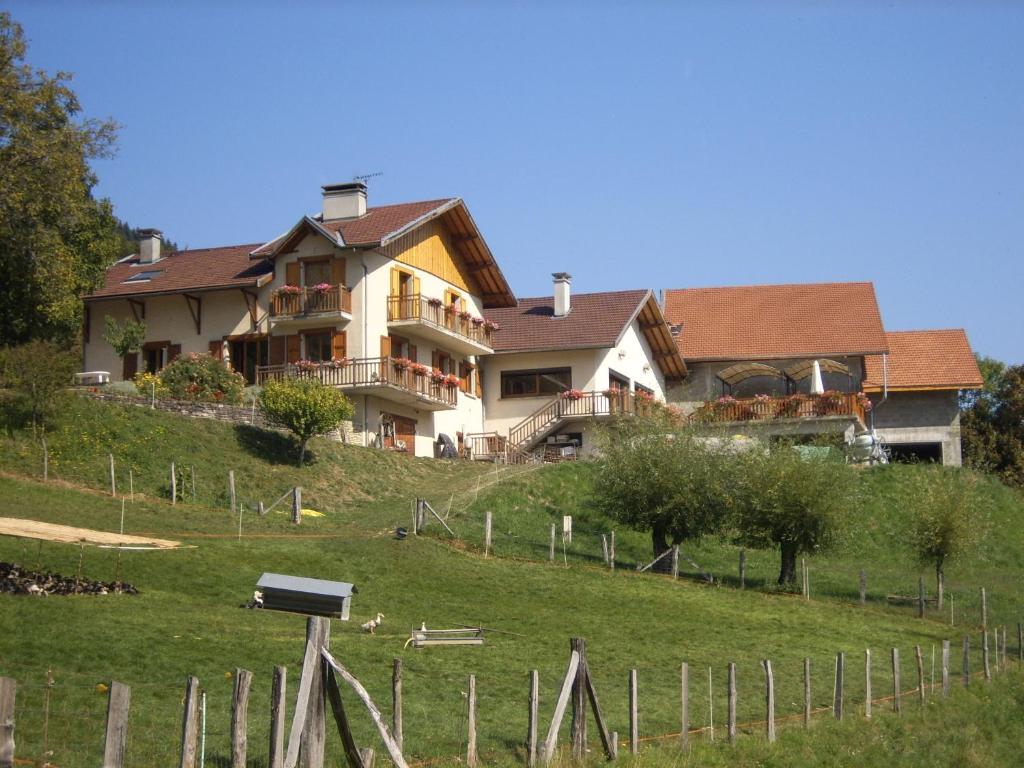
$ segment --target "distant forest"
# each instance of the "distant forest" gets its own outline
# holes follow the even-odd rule
[[[126,256],[134,254],[138,252],[138,242],[140,238],[139,234],[140,230],[131,226],[125,222],[118,219],[117,232],[122,242],[118,252],[118,258],[122,258]],[[179,250],[177,243],[171,240],[165,235],[162,241],[161,252],[165,255]]]

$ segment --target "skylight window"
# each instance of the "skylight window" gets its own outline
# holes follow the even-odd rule
[[[147,282],[163,274],[163,270],[149,270],[140,272],[124,280],[123,283],[132,283]]]

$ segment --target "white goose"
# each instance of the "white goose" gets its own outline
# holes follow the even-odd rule
[[[361,628],[365,631],[375,635],[375,628],[380,625],[384,616],[383,614],[378,612],[376,617],[362,624]]]

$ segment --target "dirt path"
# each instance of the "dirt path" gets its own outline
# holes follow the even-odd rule
[[[102,545],[144,546],[160,549],[171,549],[180,546],[179,542],[158,538],[127,535],[16,518],[0,517],[0,534],[24,538],[37,539],[65,543],[84,543]]]

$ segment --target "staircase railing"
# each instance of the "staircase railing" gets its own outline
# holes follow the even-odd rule
[[[561,420],[568,418],[579,418],[620,414],[633,415],[638,407],[638,398],[627,391],[606,390],[586,392],[573,391],[559,395],[509,430],[508,445],[514,449],[522,449]]]

